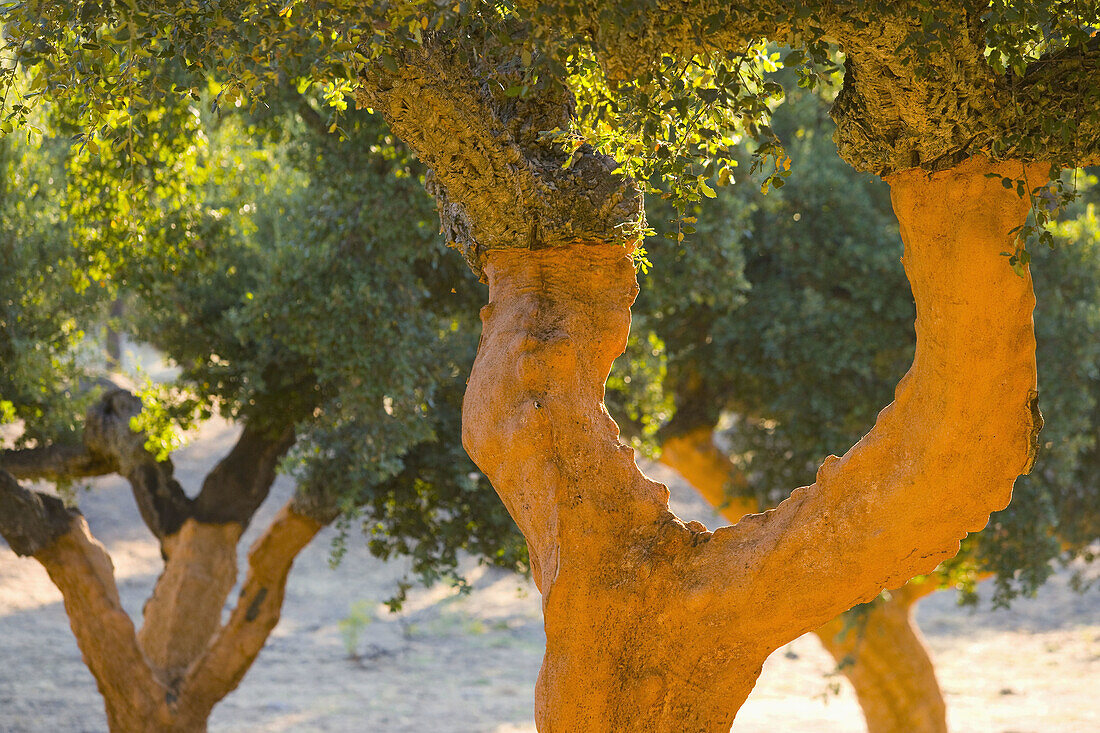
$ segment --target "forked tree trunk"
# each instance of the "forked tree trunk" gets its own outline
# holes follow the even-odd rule
[[[225,533],[239,532],[239,528],[200,526],[181,532],[176,556],[184,565],[169,565],[159,586],[163,594],[146,606],[143,632],[136,635],[131,620],[121,606],[109,555],[91,536],[82,517],[75,516],[68,531],[34,554],[63,594],[67,614],[80,649],[104,699],[109,727],[113,733],[202,733],[214,705],[237,686],[279,619],[285,584],[294,558],[324,525],[297,513],[287,506],[249,552],[249,573],[229,621],[224,626],[219,622],[223,604],[236,568],[235,555],[227,566],[221,541]],[[209,564],[200,559],[207,549],[218,560]],[[179,584],[171,579],[184,578],[183,571],[196,571]],[[210,615],[216,604],[218,618],[212,627]],[[177,624],[180,640],[175,639],[171,623]],[[210,583],[209,591],[199,587],[204,579]],[[214,575],[203,575],[204,569],[214,569]]]
[[[989,513],[1007,505],[1015,477],[1030,469],[1038,439],[1031,278],[1015,276],[1001,253],[1012,248],[1011,230],[1024,222],[1029,204],[1001,186],[999,177],[1027,175],[1036,186],[1048,167],[972,160],[929,178],[922,170],[909,171],[889,178],[906,248],[904,261],[917,305],[917,349],[913,366],[871,432],[842,458],[828,457],[813,486],[796,490],[776,509],[711,533],[697,523],[684,524],[667,510],[667,490],[642,475],[601,402],[611,361],[624,350],[636,280],[624,248],[581,243],[530,250],[489,250],[481,255],[490,290],[481,343],[464,402],[463,435],[468,452],[491,480],[528,540],[537,585],[543,595],[547,648],[536,692],[536,721],[542,733],[727,731],[771,651],[851,607],[934,567],[957,552],[961,537],[986,525]]]
[[[246,427],[234,448],[208,476],[197,500],[189,500],[175,481],[170,462],[158,463],[142,448],[144,437],[130,432],[129,419],[140,406],[127,393],[115,393],[88,414],[83,451],[22,451],[0,456],[0,531],[17,554],[38,559],[62,593],[75,638],[104,698],[109,728],[116,733],[201,733],[215,704],[236,688],[279,619],[287,578],[294,558],[333,516],[327,504],[289,501],[250,550],[248,574],[228,623],[220,619],[237,574],[237,543],[275,478],[275,465],[293,441],[292,431],[273,438]],[[144,624],[137,634],[119,599],[109,553],[92,537],[80,513],[65,508],[58,499],[22,488],[8,469],[25,479],[71,475],[65,471],[80,470],[93,475],[118,472],[130,480],[144,520],[160,541],[166,566],[143,612]]]
[[[877,601],[861,613],[855,625],[848,614],[841,615],[814,631],[854,689],[866,722],[868,733],[946,733],[946,709],[933,664],[913,619],[915,602],[938,588],[934,580],[915,580],[892,592],[889,599]],[[668,438],[662,445],[661,462],[680,473],[711,504],[728,520],[735,523],[742,517],[757,510],[756,502],[744,496],[745,477],[727,456],[714,445],[712,429],[704,426]]]

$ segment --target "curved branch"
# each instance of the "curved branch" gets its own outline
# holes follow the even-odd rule
[[[246,527],[256,511],[266,498],[276,476],[279,462],[296,441],[296,434],[293,427],[287,427],[277,434],[247,424],[232,449],[205,478],[201,491],[194,501],[194,517],[200,522],[210,524],[234,522]]]
[[[850,682],[856,693],[870,733],[946,733],[946,708],[931,659],[912,617],[915,602],[940,587],[934,577],[915,579],[893,592],[889,600],[877,599],[863,609],[854,624],[851,612],[836,617],[813,632],[836,661],[838,668]],[[730,485],[745,484],[744,476],[725,455],[714,446],[711,428],[699,428],[679,435],[665,442],[661,461],[676,470],[731,522],[735,523],[752,509],[745,510],[746,500],[728,505]]]
[[[468,452],[490,479],[528,540],[536,583],[543,595],[548,647],[536,695],[536,718],[545,730],[727,730],[769,652],[852,606],[933,567],[958,550],[959,538],[984,526],[990,512],[1007,504],[1014,478],[1030,466],[1036,429],[1031,279],[1016,277],[1001,252],[1012,249],[1010,232],[1026,219],[1028,203],[1002,187],[1000,176],[1020,177],[1023,167],[978,159],[930,178],[915,170],[890,180],[906,247],[905,263],[917,303],[918,357],[873,431],[844,457],[827,459],[815,486],[797,490],[779,508],[710,533],[696,522],[683,524],[667,510],[667,490],[643,477],[602,406],[602,388],[613,360],[624,348],[636,282],[627,252],[606,246],[490,251],[485,260],[491,302],[482,311],[484,330],[463,407],[463,441]],[[1050,167],[1037,165],[1025,171],[1035,185]]]
[[[757,630],[770,646],[778,646],[915,575],[930,573],[940,561],[956,554],[962,537],[985,526],[990,512],[1007,506],[1015,478],[1030,469],[1040,422],[1035,409],[1035,345],[1032,315],[1034,300],[1030,276],[1018,277],[1001,253],[1013,249],[1011,231],[1026,221],[1029,201],[1001,187],[1000,177],[1026,177],[1032,187],[1045,181],[1049,165],[993,164],[979,157],[951,171],[927,176],[918,169],[888,179],[905,246],[904,262],[917,306],[917,347],[913,366],[898,385],[895,401],[881,412],[873,430],[842,458],[827,458],[813,486],[797,490],[773,511],[745,518],[735,527],[719,529],[707,549],[716,568],[734,562],[744,570],[731,579],[729,600],[739,614],[773,619]],[[769,578],[767,598],[751,592],[746,584],[756,577]]]

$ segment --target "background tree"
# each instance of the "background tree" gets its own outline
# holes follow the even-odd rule
[[[688,4],[666,13],[636,3],[617,4],[539,3],[536,25],[525,27],[524,7],[398,3],[364,9],[353,3],[278,5],[243,2],[222,6],[86,5],[78,12],[42,2],[10,21],[10,47],[28,63],[51,62],[33,83],[48,97],[67,96],[75,80],[102,104],[87,105],[88,129],[115,145],[124,138],[104,115],[173,89],[164,79],[136,86],[127,71],[158,55],[183,56],[190,70],[223,72],[229,101],[274,81],[283,63],[300,74],[357,87],[359,102],[377,109],[431,170],[445,232],[491,288],[482,337],[464,404],[463,441],[511,511],[527,539],[536,580],[545,598],[547,653],[537,693],[536,717],[543,730],[727,729],[769,652],[852,605],[931,569],[958,550],[958,539],[1007,504],[1015,476],[1030,469],[1038,447],[1031,284],[1018,234],[1051,169],[1096,156],[1098,95],[1085,81],[1098,61],[1090,36],[1097,12],[1066,13],[1063,2],[1036,3],[1020,16],[998,5],[905,3],[885,6]],[[604,141],[630,160],[627,174],[652,166],[689,183],[681,200],[708,194],[707,173],[690,169],[714,153],[710,127],[685,131],[659,124],[673,115],[689,127],[709,109],[766,137],[764,103],[776,86],[741,80],[741,63],[758,54],[764,36],[796,46],[814,62],[826,62],[831,39],[846,53],[846,86],[836,106],[839,146],[846,161],[889,179],[917,309],[917,358],[875,428],[842,458],[827,458],[813,485],[796,492],[770,515],[711,533],[668,512],[666,492],[640,475],[601,406],[603,383],[625,340],[635,283],[629,255],[642,227],[639,192],[617,164],[586,145],[561,79],[594,74],[596,119],[626,133]],[[295,51],[312,43],[322,63],[299,65]],[[785,158],[773,144],[766,155],[781,167]],[[999,254],[1013,251],[1014,274]],[[118,60],[116,75],[97,67]]]
[[[278,620],[287,573],[296,554],[332,520],[362,521],[375,555],[409,555],[415,577],[428,582],[447,576],[456,582],[460,549],[507,567],[522,568],[526,559],[513,525],[458,444],[459,376],[472,354],[470,299],[478,297],[476,284],[443,255],[417,167],[372,116],[360,112],[344,122],[353,144],[334,147],[307,95],[285,88],[258,114],[203,119],[188,104],[148,113],[129,153],[149,162],[130,171],[156,192],[137,210],[113,182],[122,168],[107,149],[51,158],[6,141],[12,172],[9,185],[34,192],[25,202],[9,195],[5,277],[15,278],[3,324],[5,422],[22,421],[26,428],[12,449],[0,452],[0,530],[14,551],[41,561],[63,594],[74,633],[103,696],[112,730],[203,730],[211,708],[238,684]],[[72,480],[115,472],[129,479],[144,520],[159,541],[166,563],[137,632],[119,604],[109,558],[75,508],[48,494],[23,488],[16,479]],[[80,326],[92,327],[117,293],[128,298],[131,336],[158,347],[182,369],[174,384],[146,389],[146,405],[123,389],[81,387]],[[192,424],[216,412],[244,426],[237,443],[193,493],[174,481],[170,459],[172,423]],[[221,624],[222,611],[236,578],[237,542],[282,467],[297,476],[298,489],[250,551],[248,574],[228,622]],[[47,206],[68,183],[68,207]],[[398,604],[409,583],[395,589]]]

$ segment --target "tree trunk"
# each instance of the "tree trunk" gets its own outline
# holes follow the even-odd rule
[[[892,592],[889,600],[877,601],[850,625],[848,614],[839,616],[815,631],[827,651],[832,655],[855,690],[869,733],[947,733],[946,709],[933,664],[912,616],[916,601],[936,589],[937,585],[932,579],[913,581]]]
[[[110,731],[117,733],[203,733],[212,708],[238,685],[279,620],[286,582],[294,558],[312,539],[324,524],[294,511],[288,504],[249,551],[249,573],[228,623],[219,623],[223,602],[236,572],[235,536],[239,536],[239,525],[201,525],[189,519],[178,536],[171,538],[173,558],[145,609],[146,622],[139,635],[119,602],[110,559],[103,547],[92,538],[82,517],[76,514],[68,531],[34,554],[64,595],[67,614],[86,662],[104,698]]]
[[[210,640],[221,625],[222,610],[236,580],[237,566],[237,543],[243,530],[238,523],[206,524],[188,518],[178,533],[165,538],[163,545],[166,559],[165,568],[143,610],[144,622],[138,634],[138,640],[153,666],[160,671],[166,684],[175,689],[192,663],[204,652]]]
[[[946,709],[933,664],[913,619],[916,600],[936,590],[937,584],[931,580],[917,579],[891,593],[889,600],[877,600],[861,612],[858,627],[852,627],[849,614],[841,615],[814,631],[854,689],[862,709],[869,733],[946,733]],[[743,515],[756,511],[756,502],[744,497],[745,478],[729,458],[714,445],[712,428],[700,427],[666,440],[662,446],[661,462],[677,471],[731,522],[736,523]]]
[[[702,426],[666,439],[662,442],[660,461],[677,472],[731,523],[736,523],[742,516],[760,511],[759,502],[746,495],[747,483],[744,476],[729,459],[713,442],[713,427]]]
[[[331,517],[321,520],[295,510],[291,499],[249,551],[249,572],[228,623],[221,625],[221,614],[236,573],[236,545],[241,533],[240,523],[206,524],[188,518],[179,532],[163,539],[167,566],[144,610],[145,624],[139,634],[121,604],[107,550],[93,538],[83,517],[53,497],[22,488],[9,473],[0,469],[0,532],[17,554],[38,559],[62,593],[67,614],[77,643],[104,699],[109,729],[117,733],[202,733],[213,706],[238,685],[279,620],[287,578],[294,559]]]
[[[1003,188],[998,177],[1028,175],[1035,186],[1047,167],[974,160],[932,177],[915,170],[891,177],[892,196],[906,246],[905,263],[916,301],[918,341],[914,363],[872,431],[842,458],[827,458],[814,485],[796,490],[778,508],[711,533],[695,521],[685,525],[667,510],[667,489],[643,477],[602,405],[603,384],[614,358],[623,351],[636,284],[630,258],[622,247],[576,244],[535,249],[490,249],[481,255],[491,299],[482,312],[484,329],[463,409],[463,444],[501,496],[529,543],[535,580],[543,595],[547,646],[536,692],[536,722],[543,733],[597,731],[727,731],[770,652],[843,611],[934,567],[958,551],[960,538],[985,526],[989,513],[1007,505],[1015,476],[1030,469],[1038,439],[1031,278],[1015,276],[1000,252],[1013,249],[1010,231],[1025,221],[1029,203]]]
[[[51,579],[63,594],[65,609],[85,662],[91,672],[104,699],[110,731],[150,731],[171,730],[165,686],[149,665],[136,639],[132,622],[121,605],[113,573],[113,565],[107,552],[91,535],[83,517],[74,516],[69,531],[33,556],[46,568]]]
[[[242,586],[237,603],[227,623],[212,636],[202,656],[189,668],[180,688],[180,702],[176,708],[178,720],[204,724],[213,707],[238,685],[265,644],[268,637],[279,621],[288,576],[295,558],[324,526],[320,521],[296,512],[290,502],[282,508],[266,531],[252,546],[249,553],[249,571]]]

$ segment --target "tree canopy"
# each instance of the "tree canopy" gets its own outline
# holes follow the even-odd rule
[[[218,411],[264,435],[293,430],[295,446],[285,465],[299,479],[298,507],[324,520],[359,517],[377,555],[411,554],[417,574],[429,580],[453,574],[463,547],[509,567],[522,567],[525,555],[510,519],[461,449],[457,427],[462,381],[475,345],[471,324],[480,288],[439,242],[433,207],[420,182],[422,171],[373,115],[352,111],[344,121],[345,144],[328,135],[309,94],[286,87],[256,113],[202,114],[188,98],[148,114],[151,127],[131,151],[147,161],[129,170],[151,194],[135,203],[117,179],[122,167],[107,149],[71,151],[62,137],[69,121],[60,115],[40,124],[54,142],[35,153],[9,137],[5,142],[12,168],[11,185],[33,192],[31,197],[5,196],[11,209],[5,276],[13,280],[3,329],[5,419],[26,426],[18,445],[79,444],[84,410],[99,394],[89,380],[95,357],[79,339],[99,328],[114,297],[127,302],[126,329],[134,339],[155,345],[182,370],[174,384],[145,389],[146,410],[136,423],[163,459],[173,449],[174,432]],[[63,199],[52,216],[31,216],[28,206]]]

